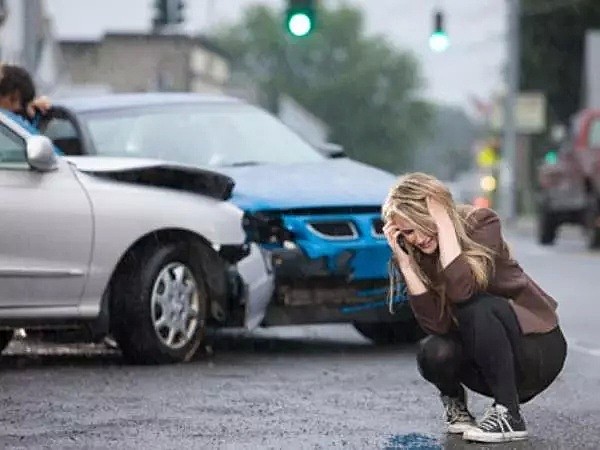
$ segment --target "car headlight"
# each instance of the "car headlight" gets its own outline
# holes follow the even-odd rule
[[[293,240],[293,233],[285,228],[279,215],[260,212],[256,213],[245,213],[243,219],[243,226],[249,241],[265,244],[283,245],[284,242]]]

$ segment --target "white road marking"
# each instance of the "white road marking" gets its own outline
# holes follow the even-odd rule
[[[568,345],[568,349],[576,351],[580,353],[584,353],[584,354],[593,356],[600,357],[600,348],[593,348],[583,345],[577,341],[573,341],[575,342],[570,342]]]

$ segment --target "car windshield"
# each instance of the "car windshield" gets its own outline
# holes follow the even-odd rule
[[[97,155],[106,156],[153,158],[197,166],[238,166],[269,163],[286,164],[320,161],[325,157],[275,118],[257,108],[245,105],[166,105],[168,106],[135,108],[81,114],[83,124],[90,137]]]

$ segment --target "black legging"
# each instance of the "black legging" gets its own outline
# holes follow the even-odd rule
[[[417,357],[419,370],[423,377],[438,387],[443,395],[458,397],[463,395],[462,383],[473,391],[494,398],[496,402],[505,406],[514,414],[518,413],[519,403],[525,403],[547,388],[554,380],[562,369],[566,356],[567,345],[559,326],[548,333],[523,335],[513,310],[506,299],[485,294],[481,294],[455,307],[455,313],[458,323],[458,331],[443,336],[433,335],[422,339]]]

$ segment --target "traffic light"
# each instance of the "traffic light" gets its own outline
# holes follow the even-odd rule
[[[7,11],[6,4],[5,0],[0,0],[0,24],[1,26],[4,22],[7,16]]]
[[[288,0],[288,5],[285,14],[285,25],[287,32],[296,37],[304,37],[309,35],[315,26],[316,19],[315,0]]]
[[[168,0],[155,0],[154,4],[155,6],[156,13],[153,19],[154,29],[168,24]]]
[[[434,29],[429,39],[429,43],[430,47],[433,51],[439,52],[443,52],[448,48],[450,43],[448,35],[444,27],[444,17],[442,11],[436,11],[434,18]]]
[[[154,28],[158,28],[172,24],[181,24],[184,20],[183,11],[185,7],[185,3],[184,0],[155,0],[154,5],[156,12],[153,21]]]
[[[184,18],[183,11],[185,7],[185,4],[183,0],[171,0],[170,22],[171,23],[179,24],[184,22]]]
[[[495,177],[493,175],[489,174],[481,177],[480,182],[480,186],[483,191],[487,193],[490,193],[496,190],[497,185],[497,181]]]
[[[558,163],[558,153],[554,150],[550,150],[552,151],[549,151],[545,154],[544,159],[545,163],[549,165],[554,165]]]

